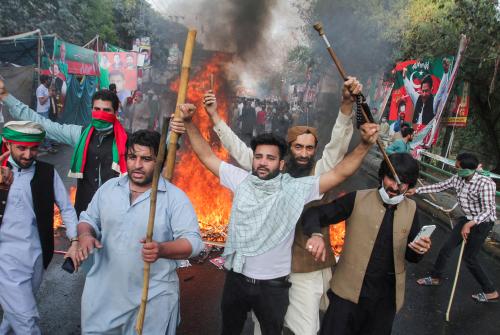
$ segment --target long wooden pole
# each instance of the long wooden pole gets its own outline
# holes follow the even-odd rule
[[[462,242],[457,266],[453,285],[446,313],[446,321],[449,322],[450,320],[450,314],[452,303],[453,303],[454,295],[458,279],[461,265],[461,262],[463,254],[466,241],[467,240],[463,240]]]
[[[323,29],[322,24],[318,22],[313,25],[314,28],[319,34],[323,39],[327,47],[328,52],[335,64],[340,74],[344,81],[348,80],[347,72],[345,70],[340,60],[335,53]],[[402,184],[388,156],[380,139],[377,139],[376,143],[379,149],[383,156],[383,158],[386,162],[398,185]],[[358,105],[366,122],[371,122],[363,107],[359,105],[363,100],[363,95],[361,94],[357,96],[357,101]]]
[[[156,209],[158,184],[160,175],[162,168],[165,155],[166,140],[168,127],[168,122],[164,119],[162,130],[159,149],[154,169],[151,194],[150,199],[150,208],[147,228],[146,237],[146,242],[151,242],[153,234],[154,224]],[[136,330],[139,335],[141,335],[143,327],[148,296],[150,271],[150,263],[144,261],[143,278],[143,286],[140,306],[137,318],[136,326]]]
[[[151,196],[150,197],[150,209],[146,237],[146,242],[151,242],[153,234],[156,208],[158,184],[159,178],[163,167],[163,163],[165,156],[165,149],[167,136],[168,124],[165,118],[163,123],[159,150],[153,176]],[[196,34],[196,30],[189,30],[187,38],[183,62],[178,97],[175,115],[180,116],[179,104],[184,103],[187,90],[187,85],[190,65]],[[140,306],[135,327],[137,334],[142,335],[143,328],[148,297],[150,270],[150,263],[144,261],[143,287]],[[171,169],[168,180],[172,178],[173,167],[175,160],[175,155],[177,143],[177,135],[173,141],[172,137],[178,134],[172,133],[170,139],[167,160],[171,158]]]
[[[179,118],[181,114],[179,106],[185,102],[189,77],[189,73],[191,65],[191,61],[196,37],[196,30],[189,30],[187,38],[183,57],[181,73],[178,94],[174,116],[174,117]],[[177,146],[179,136],[176,132],[171,132],[169,142],[167,159],[166,159],[163,172],[163,177],[169,181],[172,179],[175,162]]]

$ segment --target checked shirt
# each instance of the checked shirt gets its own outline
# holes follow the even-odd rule
[[[495,199],[496,185],[491,178],[475,173],[470,181],[468,181],[455,175],[445,181],[431,185],[417,188],[415,192],[419,194],[428,193],[434,193],[443,191],[454,187],[458,201],[468,220],[473,220],[478,224],[485,222],[495,222],[496,218],[496,208]]]

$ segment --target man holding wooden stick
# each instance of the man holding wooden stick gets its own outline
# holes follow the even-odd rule
[[[143,261],[151,263],[150,285],[143,334],[162,334],[174,335],[179,321],[179,286],[176,271],[178,260],[196,256],[203,248],[196,215],[190,202],[185,193],[160,176],[158,188],[154,232],[155,241],[146,244],[144,237],[149,214],[153,172],[161,137],[157,132],[141,130],[132,134],[128,139],[126,161],[128,175],[108,180],[95,194],[86,211],[81,213],[78,231],[80,242],[80,248],[77,267],[94,251],[95,262],[87,276],[82,299],[82,334],[135,334],[134,327],[141,297],[143,281]]]
[[[308,176],[301,178],[294,178],[287,174],[280,173],[285,165],[284,156],[288,147],[285,140],[272,134],[262,134],[252,140],[253,159],[251,173],[224,162],[216,156],[191,120],[196,109],[194,105],[182,105],[181,109],[186,130],[193,149],[203,164],[215,175],[220,177],[222,185],[234,192],[234,196],[227,241],[224,253],[226,261],[225,266],[228,271],[226,278],[222,300],[223,334],[241,334],[248,312],[254,310],[263,334],[280,334],[283,328],[284,318],[289,303],[288,292],[290,285],[288,279],[291,269],[291,248],[294,237],[295,227],[305,204],[320,198],[322,194],[339,184],[355,172],[378,135],[378,124],[364,124],[361,128],[362,141],[354,150],[333,169],[326,171],[322,176]]]

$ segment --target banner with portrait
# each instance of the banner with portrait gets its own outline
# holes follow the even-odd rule
[[[117,94],[123,105],[127,97],[131,96],[131,92],[137,89],[137,52],[100,52],[99,55],[100,77],[100,84],[101,88],[109,88],[110,83],[116,85]]]

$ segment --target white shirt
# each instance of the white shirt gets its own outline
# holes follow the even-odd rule
[[[48,89],[45,85],[41,84],[40,84],[36,91],[37,103],[36,113],[46,113],[49,111],[50,105],[50,99],[47,99],[45,103],[43,104],[40,103],[39,98],[46,97],[50,96],[49,95],[49,91]]]
[[[245,262],[242,273],[246,276],[251,278],[264,280],[287,276],[291,271],[291,259],[292,257],[291,248],[296,230],[292,230],[290,234],[280,244],[268,251],[258,256],[247,256]],[[229,189],[234,193],[239,185],[250,173],[242,169],[226,163],[222,161],[219,171],[220,181],[221,185]],[[306,198],[305,203],[320,199],[319,188],[319,177],[317,181]]]

